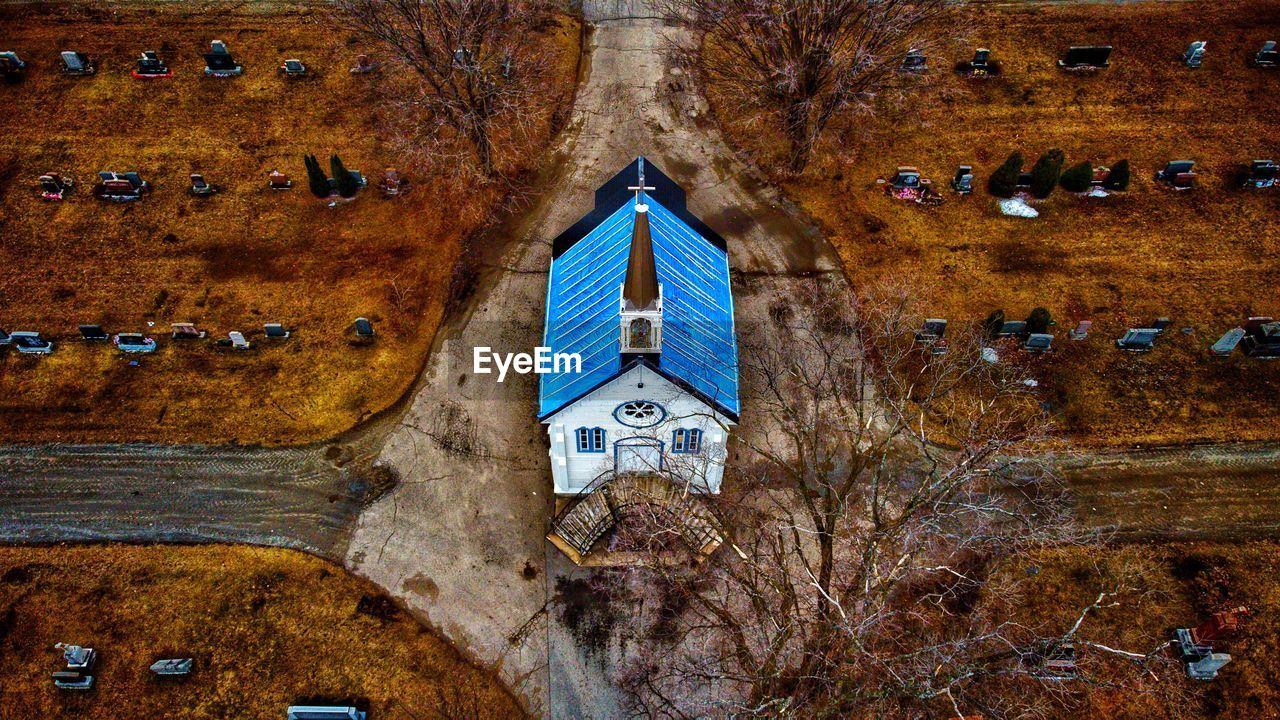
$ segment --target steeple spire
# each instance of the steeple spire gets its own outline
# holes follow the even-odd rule
[[[636,192],[633,228],[624,280],[620,294],[620,345],[622,353],[641,353],[656,354],[661,352],[663,302],[661,286],[658,282],[654,252],[650,229],[649,208],[645,201],[644,193],[655,188],[646,186],[644,180],[644,157],[638,159],[638,185],[628,188]]]
[[[650,233],[648,206],[638,202],[635,207],[635,216],[629,256],[623,290],[623,295],[628,310],[642,310],[654,308],[659,297],[659,290],[652,241]]]

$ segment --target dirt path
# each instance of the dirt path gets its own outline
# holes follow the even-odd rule
[[[536,388],[533,376],[509,377],[505,383],[470,372],[471,348],[484,345],[499,351],[529,351],[540,339],[551,239],[590,210],[594,190],[641,153],[689,191],[689,207],[727,238],[735,277],[735,308],[740,328],[762,320],[771,291],[801,275],[839,272],[837,258],[816,230],[798,221],[784,203],[735,160],[706,117],[703,104],[664,59],[672,32],[641,3],[587,4],[587,18],[595,23],[585,80],[578,94],[571,126],[556,151],[562,159],[536,204],[487,237],[488,245],[508,248],[486,278],[465,322],[450,326],[426,371],[423,384],[379,460],[399,471],[403,484],[361,516],[350,546],[348,565],[399,595],[480,661],[496,665],[532,708],[555,717],[612,717],[618,702],[605,670],[621,648],[601,638],[600,627],[583,625],[583,616],[595,616],[589,592],[581,591],[590,573],[576,569],[543,540],[551,505],[546,445],[536,419]]]
[[[1235,539],[1274,538],[1280,536],[1280,443],[1264,443],[1164,448],[1079,455],[1063,463],[1062,472],[1075,497],[1078,514],[1085,525],[1115,531],[1119,537],[1129,539]]]
[[[368,491],[325,457],[323,449],[271,450],[120,445],[116,446],[49,446],[0,450],[0,539],[11,543],[71,540],[136,540],[182,542],[247,542],[295,548],[331,558],[340,558],[350,524]]]

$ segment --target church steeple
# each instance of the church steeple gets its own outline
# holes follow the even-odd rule
[[[644,184],[644,158],[639,158],[639,184],[628,188],[636,192],[633,229],[626,272],[620,298],[620,344],[622,353],[661,353],[662,299],[661,285],[658,280],[649,220],[649,209],[644,197],[644,191],[655,189]]]
[[[648,206],[640,203],[638,196],[635,211],[634,224],[623,290],[623,296],[629,310],[640,310],[654,307],[659,297],[659,289],[649,224]]]

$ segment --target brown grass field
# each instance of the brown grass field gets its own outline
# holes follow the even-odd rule
[[[0,547],[0,718],[161,718],[180,719],[284,718],[286,706],[301,702],[354,703],[370,712],[370,718],[512,718],[524,715],[515,700],[492,675],[466,662],[452,647],[395,606],[372,585],[312,556],[286,550],[223,546],[96,546]],[[61,691],[53,688],[49,673],[61,669],[61,654],[52,647],[59,640],[96,648],[100,654],[93,691]],[[161,657],[194,657],[194,672],[186,678],[153,678],[147,667]]]
[[[0,7],[0,45],[20,52],[30,67],[24,82],[0,87],[0,328],[40,330],[57,345],[49,358],[0,354],[0,436],[6,441],[122,441],[296,443],[331,437],[396,401],[418,373],[443,311],[463,241],[487,219],[505,195],[500,184],[482,185],[439,167],[399,199],[384,199],[372,186],[351,203],[331,209],[308,193],[301,156],[316,153],[325,169],[332,152],[376,181],[384,167],[400,165],[379,128],[379,92],[390,92],[394,74],[354,76],[348,72],[361,48],[328,25],[321,6],[131,4],[113,6],[43,4]],[[547,45],[554,59],[544,114],[533,122],[535,137],[508,171],[530,167],[572,97],[579,49],[579,24],[563,16],[531,41]],[[76,325],[100,323],[110,332],[145,332],[160,339],[160,348],[134,366],[111,347],[80,343]],[[98,201],[90,194],[98,170],[138,171],[155,186],[154,194],[124,206]],[[217,349],[208,342],[168,343],[169,322],[192,321],[219,338],[238,328],[255,346],[247,353]],[[224,40],[247,70],[229,81],[203,78],[201,54],[215,38]],[[75,193],[62,203],[43,203],[35,192],[36,177],[49,170],[62,170],[78,181]],[[94,77],[66,78],[57,73],[58,51],[72,48],[99,58],[101,69]],[[176,76],[143,82],[128,75],[142,49],[158,49]],[[372,319],[379,336],[369,347],[351,347],[351,323],[358,315]],[[307,62],[315,77],[287,82],[274,69],[291,56]],[[212,198],[196,199],[185,192],[192,171],[226,189]],[[274,167],[293,175],[295,190],[270,191],[265,178]],[[262,323],[280,322],[296,331],[287,341],[264,342]]]
[[[1054,633],[1066,632],[1083,608],[1093,602],[1100,591],[1125,587],[1131,589],[1111,598],[1121,604],[1091,613],[1081,631],[1081,638],[1129,650],[1147,653],[1170,636],[1174,628],[1194,626],[1214,612],[1244,605],[1249,611],[1238,632],[1218,650],[1232,654],[1232,660],[1213,682],[1181,680],[1179,688],[1167,688],[1156,695],[1130,695],[1098,689],[1076,695],[1065,685],[1066,698],[1085,704],[1067,703],[1071,710],[1062,717],[1125,720],[1161,720],[1167,718],[1219,718],[1223,720],[1248,720],[1280,717],[1280,693],[1274,681],[1280,659],[1280,545],[1264,542],[1241,544],[1200,543],[1108,548],[1086,547],[1048,551],[1009,564],[1005,571],[1021,574],[1033,569],[1039,572],[1023,583],[1028,592],[1024,597],[1002,599],[1016,608],[1011,619]],[[1172,707],[1171,698],[1190,693],[1190,707]]]
[[[1014,320],[1043,304],[1058,320],[1056,350],[1036,363],[1047,395],[1072,438],[1087,445],[1127,445],[1280,438],[1280,363],[1210,356],[1207,346],[1249,315],[1280,315],[1273,279],[1280,270],[1280,189],[1244,192],[1229,185],[1237,169],[1253,158],[1280,156],[1280,72],[1257,70],[1247,64],[1264,40],[1280,38],[1280,6],[1273,2],[1193,3],[1004,6],[973,5],[952,22],[968,36],[944,58],[933,56],[926,87],[905,104],[841,124],[826,134],[810,167],[799,178],[785,178],[778,133],[708,90],[726,133],[826,229],[857,286],[885,276],[906,276],[934,288],[933,313],[954,320],[979,320],[998,307]],[[1129,192],[1102,199],[1079,199],[1060,190],[1040,206],[1039,220],[1002,217],[984,188],[988,176],[1014,149],[1024,152],[1027,171],[1040,153],[1055,147],[1065,150],[1068,166],[1085,159],[1104,165],[1130,157],[1134,179]],[[886,198],[875,180],[891,175],[896,165],[917,165],[944,190],[945,206],[926,208]],[[1070,44],[1113,44],[1112,67],[1093,74],[1065,74],[1055,60]],[[1113,339],[1159,315],[1172,317],[1174,328],[1147,357],[1115,350]],[[1181,194],[1159,187],[1151,177],[1168,159],[1196,159],[1202,187]],[[978,46],[990,47],[1003,69],[1001,76],[980,81],[961,78],[950,69]],[[959,198],[945,186],[958,164],[973,164],[977,177],[975,195]],[[1185,69],[1178,56],[1193,39],[1208,39],[1208,55],[1200,70]],[[1065,332],[1083,318],[1096,323],[1087,342],[1068,342]]]

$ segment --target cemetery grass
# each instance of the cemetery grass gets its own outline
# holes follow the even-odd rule
[[[303,702],[356,703],[375,717],[443,718],[448,717],[505,718],[523,716],[518,703],[491,674],[466,662],[453,647],[409,616],[371,584],[326,561],[295,551],[241,546],[161,546],[83,545],[0,548],[0,673],[5,679],[0,718],[59,717],[128,718],[155,717],[202,719],[283,717],[287,705]],[[88,692],[60,691],[52,686],[49,673],[61,669],[61,655],[52,645],[60,641],[92,647],[99,652],[94,689]],[[147,670],[152,661],[169,657],[193,657],[195,670],[186,678],[155,678]]]
[[[1280,148],[1280,74],[1247,66],[1262,42],[1280,35],[1280,16],[1272,2],[1218,4],[1194,1],[1178,3],[970,6],[954,25],[967,28],[967,37],[931,61],[924,89],[903,104],[836,124],[821,141],[810,165],[799,178],[785,175],[784,144],[772,126],[707,89],[725,135],[822,226],[839,252],[855,288],[889,275],[908,277],[930,293],[929,315],[976,321],[1001,307],[1010,319],[1022,319],[1037,305],[1048,307],[1058,322],[1054,352],[1036,359],[1008,347],[1002,357],[1036,364],[1046,399],[1073,439],[1083,445],[1146,445],[1280,438],[1280,363],[1209,356],[1210,344],[1249,315],[1280,315],[1273,279],[1280,270],[1280,190],[1248,192],[1233,188],[1235,172],[1251,158],[1272,157]],[[1003,217],[984,187],[989,174],[1015,149],[1026,156],[1026,171],[1049,148],[1064,149],[1068,166],[1085,159],[1101,165],[1129,157],[1134,175],[1130,190],[1104,199],[1082,199],[1057,189],[1035,221]],[[947,200],[941,208],[927,208],[886,198],[876,180],[891,175],[896,165],[915,165],[935,182]],[[1113,44],[1112,67],[1092,74],[1065,74],[1055,63],[1068,44]],[[1169,316],[1175,325],[1147,357],[1121,352],[1112,343],[1128,327],[1145,325],[1156,316]],[[1157,186],[1151,175],[1169,159],[1195,158],[1202,186],[1182,194]],[[982,81],[959,78],[950,68],[982,45],[1002,64],[1002,75]],[[946,186],[958,163],[975,165],[976,193],[960,198]],[[1199,71],[1182,67],[1178,57],[1191,39],[1208,39],[1208,56]],[[1065,333],[1082,318],[1095,321],[1088,341],[1071,343]]]
[[[323,6],[220,6],[215,13],[176,4],[112,6],[25,4],[0,8],[5,44],[19,50],[31,69],[23,83],[0,85],[0,293],[0,328],[39,330],[56,343],[52,357],[0,354],[0,433],[6,441],[136,441],[291,444],[332,437],[393,403],[411,387],[442,319],[463,246],[507,197],[506,185],[482,183],[445,162],[424,176],[409,172],[410,192],[387,200],[373,187],[385,167],[402,167],[386,135],[378,94],[395,92],[396,74],[350,75],[359,52],[372,52],[329,26]],[[579,52],[579,23],[562,15],[529,41],[545,44],[554,59],[541,115],[530,120],[531,135],[504,163],[508,177],[528,175],[571,101]],[[370,178],[371,185],[352,202],[330,208],[308,192],[302,154],[314,153],[327,171],[331,153]],[[120,206],[96,200],[90,194],[98,170],[139,171],[156,189],[140,201]],[[109,332],[144,332],[161,342],[154,354],[126,358],[107,345],[79,342],[77,324],[100,324]],[[203,78],[203,54],[212,39],[224,39],[246,72],[225,80]],[[61,203],[43,203],[33,189],[40,173],[62,170],[77,181],[73,194]],[[93,78],[65,78],[57,72],[58,52],[70,47],[98,58],[101,68]],[[142,49],[157,49],[176,75],[142,82],[128,75]],[[209,341],[168,341],[169,323],[189,320],[211,333]],[[360,315],[371,319],[379,335],[369,346],[352,347],[352,321]],[[308,65],[312,77],[288,82],[275,71],[281,61],[295,56]],[[210,340],[241,330],[254,347],[246,353],[217,349]],[[193,171],[223,190],[211,198],[192,198],[186,191]],[[267,174],[277,168],[293,176],[293,191],[268,190]],[[261,331],[266,322],[280,322],[295,332],[287,341],[268,341]]]
[[[1230,652],[1232,660],[1212,683],[1176,678],[1184,687],[1156,695],[1131,694],[1096,686],[1087,693],[1074,693],[1065,685],[1063,698],[1071,708],[1070,717],[1171,719],[1185,717],[1210,717],[1235,720],[1280,717],[1280,694],[1273,680],[1280,665],[1280,545],[1271,542],[1203,543],[1070,547],[1038,552],[1009,562],[996,572],[1036,573],[1023,584],[1026,594],[997,600],[1011,608],[1009,619],[1058,634],[1071,627],[1082,608],[1093,602],[1100,591],[1124,590],[1109,599],[1120,604],[1092,612],[1081,630],[1079,638],[1145,654],[1171,636],[1174,628],[1195,626],[1213,613],[1244,605],[1250,610],[1238,633],[1226,639],[1219,652]],[[1170,699],[1190,693],[1191,707],[1171,707]]]

